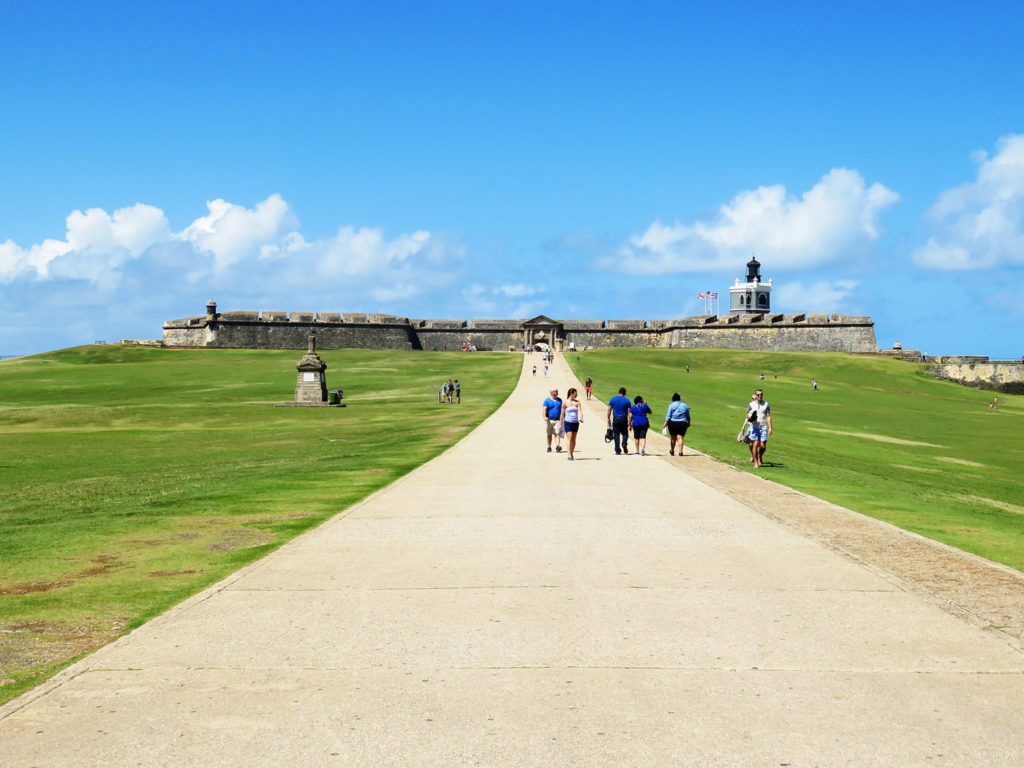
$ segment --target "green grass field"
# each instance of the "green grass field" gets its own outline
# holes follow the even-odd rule
[[[515,384],[522,363],[519,355],[324,350],[329,386],[345,388],[345,409],[274,408],[292,398],[300,351],[174,350],[104,346],[79,348],[0,363],[0,654],[0,703],[36,684],[53,672],[351,505],[452,445],[500,405]],[[931,379],[920,366],[872,357],[811,353],[608,349],[568,355],[579,378],[594,377],[597,396],[606,401],[621,384],[650,401],[659,426],[672,391],[679,391],[694,410],[688,445],[750,472],[746,448],[735,441],[752,390],[763,385],[777,428],[760,475],[1024,571],[1024,451],[1017,436],[1024,421],[1024,397],[1001,396],[998,411],[986,408],[993,394]],[[433,387],[449,377],[459,377],[466,395],[461,406],[439,406]],[[820,392],[809,389],[812,376],[820,379]]]
[[[686,444],[738,468],[754,472],[747,448],[736,441],[752,391],[762,386],[773,414],[774,430],[760,476],[1024,571],[1024,452],[1021,437],[1024,419],[1024,396],[999,395],[999,409],[987,408],[994,394],[936,380],[924,374],[925,366],[874,357],[826,353],[765,353],[718,350],[607,349],[568,354],[568,360],[581,381],[593,377],[596,396],[605,401],[624,385],[631,396],[643,395],[656,413],[652,423],[660,429],[671,394],[678,391],[692,409],[693,421]],[[813,377],[818,378],[820,391],[810,390]]]
[[[323,351],[329,388],[343,387],[347,408],[274,408],[293,399],[299,351],[173,350],[103,346],[78,348],[0,363],[0,531],[0,703],[37,683],[78,656],[96,648],[346,508],[451,446],[499,406],[517,382],[522,358],[509,354],[357,351]],[[463,405],[438,405],[434,388],[450,377],[461,379]]]

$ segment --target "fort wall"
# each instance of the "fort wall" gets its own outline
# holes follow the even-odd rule
[[[553,320],[543,317],[532,319],[413,319],[383,314],[311,312],[245,311],[217,313],[212,303],[206,315],[165,322],[162,344],[171,347],[260,348],[304,349],[310,334],[316,334],[319,349],[347,348],[457,350],[468,344],[482,350],[518,349],[533,339],[543,339],[557,349],[623,347],[731,348],[752,350],[878,352],[872,318],[835,314],[752,314],[705,315],[672,320]]]
[[[1008,362],[990,361],[986,358],[970,358],[965,361],[941,362],[931,365],[927,373],[937,378],[975,388],[1011,394],[1024,394],[1024,364],[1017,362]],[[943,361],[951,358],[938,358]]]
[[[276,318],[283,313],[263,313],[276,319],[265,320],[258,317],[242,317],[243,313],[225,313],[212,322],[207,322],[205,318],[188,318],[204,322],[193,324],[181,324],[181,320],[165,323],[163,335],[164,346],[175,347],[245,348],[256,349],[306,349],[310,334],[316,334],[318,347],[322,349],[355,348],[378,349],[420,349],[419,341],[408,324],[326,322],[312,313],[291,313],[286,321]]]

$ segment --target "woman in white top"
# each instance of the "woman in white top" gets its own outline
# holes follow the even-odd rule
[[[562,429],[566,433],[568,441],[568,460],[573,461],[577,435],[580,425],[583,421],[581,404],[577,397],[577,392],[576,388],[570,388],[562,405],[561,420]]]

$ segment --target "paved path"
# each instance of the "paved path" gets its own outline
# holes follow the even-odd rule
[[[615,457],[603,442],[603,411],[587,411],[577,462],[544,452],[540,404],[552,382],[563,391],[575,381],[560,358],[548,380],[526,373],[506,405],[455,448],[340,516],[84,660],[35,691],[0,709],[0,765],[7,766],[873,766],[1024,766],[1024,654],[998,633],[978,628],[866,564],[856,564],[682,472],[659,435],[652,439],[655,457]]]

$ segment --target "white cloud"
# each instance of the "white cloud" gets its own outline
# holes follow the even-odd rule
[[[170,241],[171,235],[167,220],[160,209],[139,203],[134,206],[117,210],[111,215],[98,208],[90,209],[83,213],[75,209],[67,218],[67,231],[66,238],[70,251],[87,251],[111,255],[123,252],[125,256],[135,258],[155,243]]]
[[[386,242],[380,229],[341,227],[333,238],[308,245],[306,249],[315,261],[317,273],[325,277],[337,277],[371,273],[375,270],[399,269],[420,253],[431,247],[431,233],[424,231],[418,231]]]
[[[9,281],[26,274],[33,274],[46,277],[50,262],[54,259],[66,253],[71,249],[68,243],[51,239],[46,240],[25,250],[9,239],[0,246],[0,280]]]
[[[511,311],[507,315],[511,318],[517,318],[528,319],[543,313],[548,306],[549,302],[545,301],[533,301],[529,302],[523,302],[513,306]]]
[[[210,252],[214,255],[217,267],[222,269],[236,263],[245,257],[260,253],[265,247],[289,240],[293,229],[299,223],[288,205],[279,194],[274,194],[250,209],[218,199],[207,203],[209,215],[197,219],[179,235],[180,239],[193,243],[198,250]]]
[[[666,225],[657,220],[642,234],[633,236],[620,248],[617,258],[603,260],[600,265],[607,269],[624,269],[633,273],[654,274],[713,271],[734,268],[755,252],[762,261],[769,261],[774,269],[806,268],[826,263],[853,252],[863,251],[880,237],[878,219],[881,211],[897,202],[900,196],[877,182],[868,187],[859,172],[838,167],[823,176],[819,182],[798,199],[788,194],[784,186],[776,185],[741,192],[720,208],[713,218],[688,224]]]
[[[544,291],[543,287],[527,285],[520,283],[518,284],[506,284],[494,289],[493,292],[497,294],[501,294],[509,298],[517,298],[533,296]]]
[[[853,280],[837,280],[835,281],[819,281],[806,286],[799,282],[783,284],[773,292],[772,303],[780,311],[788,306],[789,311],[816,312],[831,312],[840,310],[845,299],[852,295],[860,282]]]
[[[532,286],[525,284],[506,284],[492,289],[478,283],[473,283],[461,289],[461,304],[467,314],[478,317],[523,318],[532,317],[540,313],[548,305],[548,300],[523,300],[544,293],[543,286]]]
[[[26,249],[9,240],[0,244],[0,282],[28,278],[42,282],[62,280],[87,281],[98,293],[111,292],[130,271],[136,284],[152,283],[165,291],[169,282],[203,285],[203,291],[229,291],[237,295],[272,297],[281,293],[325,296],[349,302],[371,300],[385,307],[449,284],[453,278],[453,268],[463,257],[463,247],[429,231],[417,231],[387,240],[380,229],[341,226],[334,236],[308,241],[298,230],[298,219],[282,196],[275,194],[249,208],[219,199],[207,203],[207,212],[179,232],[172,232],[162,210],[141,203],[109,213],[98,208],[70,213],[64,240],[49,239]]]
[[[996,155],[990,158],[984,151],[971,155],[978,167],[976,180],[943,192],[925,215],[935,231],[926,244],[913,252],[913,261],[920,266],[949,271],[988,269],[999,266],[1024,264],[1024,135],[1011,135],[998,140]]]
[[[9,280],[25,274],[33,274],[38,277],[67,277],[85,279],[98,283],[111,283],[111,269],[139,256],[152,245],[169,241],[172,237],[165,216],[160,209],[141,204],[116,210],[112,215],[98,208],[72,212],[66,219],[66,232],[64,241],[49,239],[25,249],[8,240],[0,246],[0,279]]]

